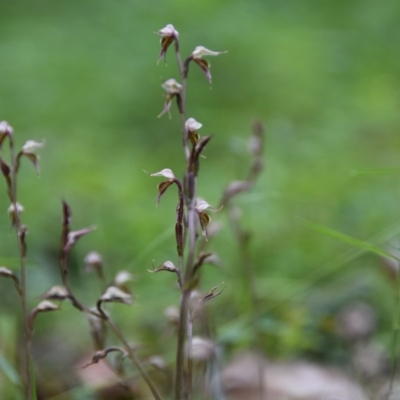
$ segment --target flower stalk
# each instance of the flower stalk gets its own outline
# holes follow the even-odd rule
[[[189,65],[191,61],[199,65],[211,84],[211,74],[209,70],[210,64],[201,57],[205,56],[222,54],[222,52],[213,52],[201,46],[196,47],[192,54],[182,62],[179,41],[179,35],[173,25],[169,24],[157,33],[162,36],[160,58],[165,58],[168,48],[173,42],[180,75],[181,84],[174,86],[179,89],[179,93],[167,92],[166,101],[162,115],[167,108],[168,113],[172,95],[177,97],[178,108],[181,118],[182,143],[186,162],[186,169],[183,179],[183,184],[179,189],[179,200],[177,216],[176,234],[179,264],[178,268],[181,273],[180,281],[181,293],[180,308],[177,335],[177,344],[174,400],[181,400],[186,397],[191,400],[192,396],[192,377],[191,344],[193,324],[189,314],[189,303],[192,291],[198,282],[196,275],[195,263],[199,221],[204,235],[206,236],[206,227],[210,219],[207,213],[198,209],[197,190],[197,178],[199,170],[199,156],[211,138],[210,136],[200,137],[197,132],[203,125],[193,118],[186,119],[187,102],[186,93]],[[159,187],[159,193],[166,191],[165,183],[161,183]],[[185,344],[187,338],[188,353],[185,359]],[[182,395],[186,386],[187,396]],[[185,374],[187,378],[185,386]],[[187,374],[184,373],[187,367]]]

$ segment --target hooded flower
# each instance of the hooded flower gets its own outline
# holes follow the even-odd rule
[[[19,221],[19,217],[22,211],[24,211],[24,207],[19,203],[17,202],[14,204],[13,202],[8,209],[8,211],[12,224],[13,228],[15,225],[16,227],[17,221]]]
[[[175,29],[173,25],[169,24],[163,28],[156,33],[162,37],[160,42],[161,44],[161,50],[159,56],[159,60],[163,57],[165,62],[166,60],[166,53],[168,49],[168,48],[172,43],[174,41],[178,42],[179,33]]]
[[[20,152],[18,153],[17,158],[18,162],[17,166],[19,169],[19,162],[21,157],[24,156],[28,158],[31,161],[35,168],[38,173],[39,171],[39,157],[36,153],[36,150],[40,148],[44,147],[45,143],[44,141],[40,142],[37,142],[32,140],[28,140],[23,146]]]
[[[196,145],[199,139],[199,135],[197,132],[197,130],[202,128],[203,125],[199,122],[197,121],[193,118],[189,118],[185,123],[185,132],[187,137],[188,137],[194,147]]]
[[[182,85],[178,83],[175,79],[169,79],[164,82],[163,81],[162,87],[165,91],[165,102],[164,107],[162,111],[158,116],[158,118],[159,118],[167,112],[170,116],[170,111],[171,103],[173,98],[176,97],[178,107],[180,112],[182,112],[182,108],[181,97],[180,93],[182,89]]]
[[[13,129],[12,128],[6,121],[2,121],[1,123],[0,121],[0,149],[3,142],[6,137],[11,137],[13,133]]]
[[[207,210],[215,212],[217,212],[222,208],[216,209],[209,204],[209,203],[204,200],[199,199],[201,200],[197,200],[196,204],[195,209],[199,217],[200,225],[201,225],[202,233],[205,239],[207,240],[207,227],[211,220],[211,217],[205,211]]]
[[[208,61],[203,59],[202,56],[216,56],[227,53],[227,51],[218,52],[210,50],[202,46],[197,46],[190,56],[185,60],[184,69],[186,77],[188,73],[189,64],[192,60],[199,66],[205,75],[211,85],[211,74],[210,69],[211,65]]]

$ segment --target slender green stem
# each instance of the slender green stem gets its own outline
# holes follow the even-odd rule
[[[180,310],[179,322],[178,326],[177,349],[176,359],[175,382],[175,400],[181,400],[182,396],[184,373],[184,346],[186,334],[186,324],[181,322],[186,320],[188,312],[188,303],[190,296],[190,291],[184,290],[181,297]]]
[[[136,367],[147,384],[155,399],[158,400],[162,400],[162,399],[157,389],[154,384],[145,370],[129,344],[122,333],[119,329],[111,319],[107,318],[106,321],[108,325],[115,335],[120,341],[124,346],[127,352],[130,359]]]
[[[184,72],[184,68],[181,57],[179,49],[179,42],[177,38],[175,41],[175,51],[177,59],[179,70],[181,77],[182,90],[181,91],[181,100],[182,107],[181,111],[182,133],[182,141],[185,157],[187,161],[189,159],[190,153],[188,145],[188,141],[186,135],[185,127],[186,117],[186,83],[187,79]]]
[[[17,160],[15,156],[13,138],[11,134],[9,137],[9,143],[11,163],[12,173],[12,188],[11,192],[12,202],[14,209],[14,227],[16,234],[20,258],[20,274],[21,272],[20,285],[21,290],[20,294],[22,306],[24,325],[25,362],[26,366],[26,391],[27,399],[31,400],[33,395],[31,386],[32,380],[31,351],[32,333],[29,324],[29,315],[27,307],[27,289],[26,266],[26,257],[24,252],[20,234],[21,224],[19,213],[17,206]]]
[[[254,348],[257,354],[262,354],[262,334],[259,328],[258,319],[260,317],[259,302],[255,282],[255,276],[249,249],[249,234],[243,230],[236,218],[232,216],[235,212],[232,212],[232,206],[230,205],[229,215],[232,228],[239,246],[239,253],[242,275],[243,288],[250,300],[250,306],[251,322],[253,326],[253,331],[255,335]],[[259,398],[262,400],[265,394],[264,373],[262,362],[260,359],[258,363]]]
[[[192,400],[193,396],[193,389],[192,385],[193,379],[193,370],[192,349],[193,327],[193,319],[189,312],[187,323],[187,338],[188,346],[187,344],[188,350],[188,383],[189,381],[188,390],[188,395],[187,399]]]
[[[398,337],[400,326],[400,265],[398,265],[396,280],[396,299],[395,312],[393,332],[392,353],[392,367],[391,376],[388,394],[387,395],[387,399],[389,399],[393,390],[393,386],[394,380],[396,374],[398,361]]]
[[[99,314],[91,310],[77,299],[72,292],[67,273],[68,253],[62,250],[61,249],[60,261],[61,271],[63,282],[68,292],[71,301],[75,308],[87,314],[91,314],[105,321],[123,345],[129,356],[129,357],[137,368],[153,394],[156,400],[162,400],[154,384],[142,366],[139,360],[135,355],[124,336],[117,326],[115,324],[104,312],[98,304],[98,308]]]
[[[180,307],[180,315],[178,329],[175,378],[175,400],[182,400],[185,362],[185,353],[184,349],[187,332],[188,306],[191,290],[187,288],[187,284],[189,276],[188,271],[193,269],[195,243],[196,239],[196,223],[193,224],[193,216],[192,218],[189,205],[188,217],[184,225],[184,249],[186,246],[186,240],[189,231],[189,254],[187,259],[185,271],[182,274],[182,291]],[[186,136],[185,121],[186,123],[186,92],[187,80],[184,71],[182,60],[179,49],[179,43],[177,39],[175,42],[175,51],[182,83],[181,98],[181,118],[182,140],[185,157],[188,167],[190,154],[188,144],[188,139]],[[191,393],[192,381],[188,378],[188,392]],[[183,270],[183,257],[179,261]],[[194,199],[190,199],[190,204],[194,203]]]

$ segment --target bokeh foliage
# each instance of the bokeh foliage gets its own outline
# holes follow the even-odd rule
[[[243,211],[243,224],[253,233],[251,245],[259,292],[265,312],[261,324],[265,332],[265,349],[273,356],[291,356],[307,352],[328,358],[324,350],[333,325],[326,322],[344,303],[362,299],[372,304],[379,313],[379,341],[389,344],[394,298],[392,284],[382,272],[382,260],[373,255],[357,254],[357,250],[305,227],[297,219],[310,220],[355,237],[382,245],[400,235],[399,185],[400,107],[399,1],[389,0],[385,3],[368,0],[335,1],[177,0],[173,1],[37,0],[2,1],[0,17],[0,119],[11,123],[21,146],[28,139],[45,139],[47,145],[41,152],[41,171],[39,179],[27,164],[22,167],[19,186],[19,199],[26,209],[22,218],[29,228],[29,270],[32,305],[39,294],[58,281],[57,251],[61,214],[60,198],[66,198],[72,207],[75,228],[96,224],[97,231],[80,242],[70,263],[75,286],[89,302],[98,296],[98,284],[83,272],[83,256],[93,248],[104,254],[110,279],[118,269],[128,269],[139,277],[132,290],[138,295],[137,306],[128,310],[115,309],[127,331],[150,347],[148,352],[163,352],[175,345],[171,337],[165,343],[155,340],[164,326],[163,309],[179,298],[173,277],[147,274],[153,259],[156,263],[175,258],[173,226],[176,197],[171,191],[155,209],[156,181],[143,172],[171,168],[179,175],[184,169],[179,116],[174,109],[172,120],[155,118],[163,107],[161,80],[179,76],[172,53],[168,55],[167,66],[156,64],[159,38],[152,33],[171,22],[179,30],[183,54],[189,54],[197,44],[230,53],[212,60],[212,91],[198,69],[191,67],[188,91],[188,114],[205,124],[202,133],[214,134],[200,173],[199,192],[209,203],[216,204],[224,187],[232,180],[242,178],[249,160],[246,145],[252,119],[260,118],[267,128],[266,170],[254,191],[237,200]],[[223,220],[226,230],[209,245],[223,259],[223,269],[204,269],[204,290],[224,280],[227,288],[212,306],[217,335],[233,348],[249,345],[253,333],[243,324],[249,308],[233,239],[222,211],[213,218]],[[67,307],[60,315],[40,316],[35,337],[44,346],[46,335],[66,334],[78,353],[90,341],[82,317]],[[0,264],[17,268],[17,250],[6,212],[8,201],[4,190],[0,198]],[[0,338],[9,338],[20,308],[5,282],[0,282],[2,296]],[[46,365],[50,345],[41,353],[38,345],[38,365]],[[13,356],[12,343],[7,350]]]

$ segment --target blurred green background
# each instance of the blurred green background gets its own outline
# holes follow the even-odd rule
[[[299,217],[378,245],[387,245],[400,235],[399,183],[400,107],[399,1],[358,0],[344,1],[211,0],[139,1],[76,0],[38,1],[1,1],[0,26],[0,119],[12,124],[20,147],[29,139],[47,141],[41,152],[41,170],[39,178],[27,162],[22,167],[19,180],[19,200],[25,207],[23,218],[29,229],[29,294],[31,306],[35,306],[40,294],[59,281],[57,256],[61,217],[61,198],[66,199],[73,210],[73,228],[97,224],[97,231],[79,242],[71,259],[72,283],[84,301],[93,303],[99,294],[96,280],[84,272],[83,256],[91,250],[98,250],[105,258],[108,281],[119,270],[130,270],[138,278],[131,288],[137,297],[134,308],[114,307],[116,318],[133,340],[144,344],[144,353],[172,356],[175,338],[161,336],[166,324],[163,309],[178,302],[179,296],[173,275],[151,275],[146,270],[168,259],[176,261],[173,231],[176,196],[172,189],[155,208],[158,179],[144,174],[170,167],[179,176],[185,169],[180,141],[180,117],[174,108],[171,121],[167,116],[156,119],[163,107],[162,80],[179,77],[172,50],[167,54],[167,65],[156,63],[159,52],[159,37],[153,33],[171,22],[179,32],[183,56],[188,55],[198,44],[214,50],[228,50],[229,54],[211,59],[213,79],[212,91],[198,67],[191,66],[188,84],[188,114],[204,124],[201,134],[213,134],[200,174],[199,195],[216,205],[226,184],[245,176],[250,159],[246,146],[253,119],[260,119],[266,126],[266,168],[254,191],[237,199],[243,213],[243,226],[252,232],[251,250],[263,312],[260,325],[265,336],[264,351],[272,357],[312,356],[320,359],[343,360],[339,346],[326,344],[336,340],[330,321],[343,304],[361,299],[377,309],[379,326],[377,341],[389,346],[395,299],[393,284],[384,272],[381,259],[301,225]],[[226,291],[210,305],[217,338],[227,350],[250,347],[254,334],[245,322],[250,310],[235,243],[223,211],[212,217],[224,223],[223,231],[208,247],[220,256],[223,267],[204,267],[202,289],[206,290],[225,281]],[[34,341],[38,373],[45,378],[50,370],[59,378],[68,371],[68,363],[91,345],[84,317],[65,304],[62,312],[38,317]],[[20,312],[19,303],[8,282],[1,281],[0,350],[9,363],[15,363],[15,338]],[[9,203],[4,189],[0,198],[0,265],[18,268],[17,249],[6,211]],[[9,396],[17,396],[6,373],[2,379]],[[66,348],[73,349],[70,360],[58,359]]]

